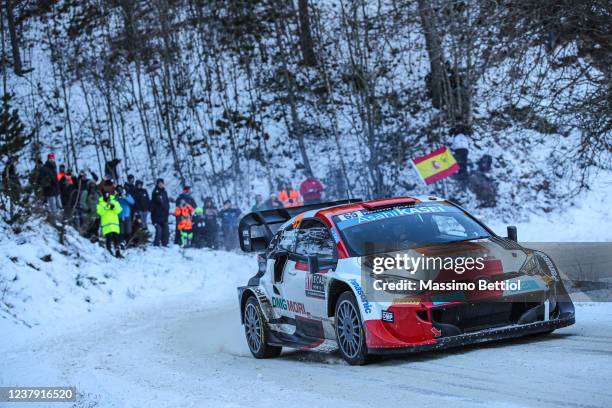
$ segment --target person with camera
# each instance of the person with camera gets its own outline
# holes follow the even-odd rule
[[[123,209],[114,196],[108,192],[104,192],[100,198],[97,207],[97,213],[100,217],[100,223],[103,235],[105,238],[107,250],[113,254],[111,247],[115,248],[114,256],[118,258],[123,258],[120,251],[120,226],[119,215]]]

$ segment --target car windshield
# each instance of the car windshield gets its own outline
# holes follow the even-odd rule
[[[416,203],[409,205],[377,210],[361,210],[334,216],[333,220],[339,230],[350,256],[362,256],[380,253],[416,248],[430,244],[437,244],[463,241],[489,237],[490,233],[480,224],[465,212],[449,203],[442,202],[438,203]]]

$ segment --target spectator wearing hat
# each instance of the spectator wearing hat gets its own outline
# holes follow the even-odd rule
[[[300,184],[300,193],[303,199],[304,205],[319,203],[321,202],[324,187],[320,181],[311,174]]]
[[[140,218],[141,223],[141,227],[148,231],[148,218],[150,213],[151,207],[151,203],[149,195],[147,191],[143,186],[143,183],[140,179],[135,182],[134,194],[133,196],[135,201],[134,210],[135,214]]]
[[[160,178],[156,180],[156,185],[151,195],[151,220],[155,228],[155,232],[154,245],[157,246],[161,245],[168,246],[169,240],[169,231],[168,220],[170,207],[169,200],[163,179]]]
[[[192,207],[194,210],[197,206],[195,200],[191,193],[191,187],[188,185],[184,185],[181,193],[177,197],[175,202],[178,208],[181,202]],[[182,244],[181,243],[181,233],[179,228],[179,224],[178,219],[175,226],[175,238],[174,243],[178,245]]]
[[[135,190],[136,188],[134,182],[135,184],[135,177],[132,173],[127,176],[127,181],[124,185],[125,190],[127,194],[129,194],[133,197],[135,197]]]
[[[109,179],[106,175],[101,182],[99,187],[100,189],[100,194],[103,195],[104,193],[108,193],[112,195],[114,195],[116,186],[113,179]]]

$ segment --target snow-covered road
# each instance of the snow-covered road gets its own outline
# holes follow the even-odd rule
[[[389,359],[364,367],[352,367],[345,364],[337,353],[327,354],[287,350],[279,359],[256,360],[251,357],[246,346],[234,302],[208,306],[203,294],[194,293],[188,296],[168,297],[124,314],[112,314],[97,323],[52,336],[31,336],[1,351],[0,385],[75,385],[80,393],[78,407],[229,407],[292,406],[393,407],[397,406],[512,407],[612,407],[612,304],[580,304],[577,308],[577,324],[545,336]]]

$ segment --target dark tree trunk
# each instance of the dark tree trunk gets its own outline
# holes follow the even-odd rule
[[[418,0],[418,5],[422,28],[423,28],[426,45],[430,63],[430,89],[432,96],[432,105],[438,109],[442,106],[444,98],[444,64],[441,45],[441,41],[438,34],[434,20],[434,14],[432,9],[430,3],[424,0]]]
[[[22,66],[20,53],[19,44],[15,22],[14,17],[13,0],[6,0],[6,9],[8,28],[10,38],[13,60],[13,65],[14,71],[16,75],[23,75]]]
[[[302,53],[304,65],[313,67],[316,66],[316,59],[311,32],[310,19],[308,8],[308,0],[299,0],[298,3],[299,23],[300,29],[300,45]]]

